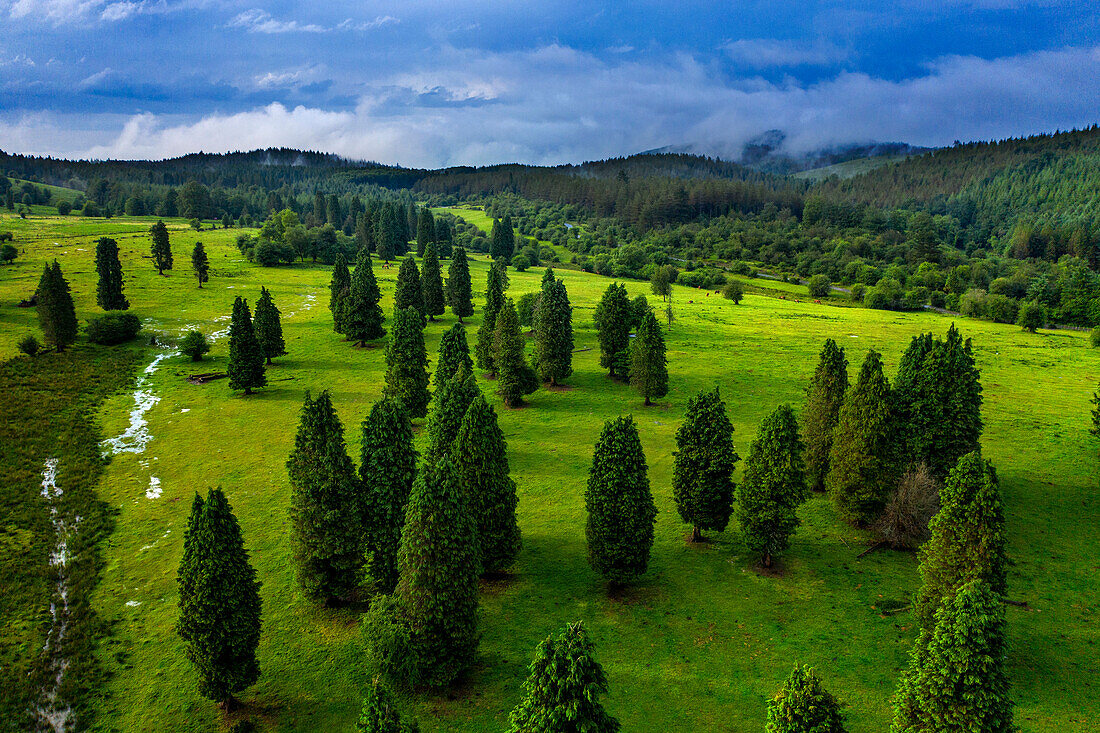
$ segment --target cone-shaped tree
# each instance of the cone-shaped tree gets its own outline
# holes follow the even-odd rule
[[[574,346],[572,323],[572,309],[564,283],[554,278],[553,271],[547,267],[548,279],[544,276],[537,321],[535,328],[535,344],[533,354],[533,366],[541,380],[555,385],[572,374],[572,354]]]
[[[211,489],[205,501],[196,495],[184,540],[184,550],[177,576],[180,614],[176,626],[177,632],[186,644],[186,654],[199,674],[199,689],[202,696],[231,708],[236,693],[252,685],[261,673],[255,654],[261,631],[261,612],[260,585],[250,564],[238,523],[222,490]]]
[[[367,341],[375,340],[383,337],[387,331],[383,328],[384,316],[380,303],[381,293],[373,269],[373,263],[369,253],[364,250],[359,253],[354,271],[351,275],[350,286],[343,303],[343,327],[348,339],[362,346]]]
[[[840,704],[834,696],[825,689],[812,666],[796,666],[782,688],[768,703],[768,717],[765,729],[766,733],[845,733],[844,718]]]
[[[472,300],[472,284],[465,249],[461,247],[455,247],[452,255],[452,259],[448,269],[448,276],[445,288],[445,293],[447,304],[461,324],[463,318],[471,316],[474,312]]]
[[[438,391],[463,365],[472,375],[474,366],[469,351],[464,328],[461,324],[456,324],[444,333],[441,339],[436,368],[433,377],[433,385]]]
[[[589,564],[612,583],[628,583],[646,572],[654,536],[654,525],[657,512],[650,489],[645,458],[636,426],[631,416],[626,416],[607,421],[596,444],[585,496],[587,515],[586,533]]]
[[[650,407],[652,399],[665,396],[668,392],[668,376],[665,344],[662,330],[652,311],[647,310],[637,330],[636,336],[631,345],[630,383],[644,399],[644,404]]]
[[[726,407],[716,386],[711,392],[703,392],[689,400],[685,418],[676,435],[677,450],[674,455],[673,476],[673,495],[681,519],[692,526],[692,541],[701,541],[703,530],[721,532],[725,529],[731,516],[734,491],[733,471],[740,458],[733,446],[733,427],[727,415]]]
[[[209,261],[202,242],[196,242],[191,255],[192,268],[198,282],[198,287],[202,288],[203,283],[208,282],[209,278]]]
[[[868,525],[879,517],[898,478],[899,468],[895,414],[890,386],[883,372],[880,354],[871,349],[864,361],[856,384],[847,394],[841,408],[830,454],[830,468],[826,480],[826,486],[845,521],[860,526]]]
[[[606,290],[596,308],[594,318],[601,350],[600,361],[601,366],[609,369],[610,376],[624,376],[622,367],[627,360],[632,316],[633,311],[624,286],[618,283],[612,283]]]
[[[485,294],[486,301],[483,310],[483,320],[478,332],[478,341],[476,347],[476,360],[479,368],[486,370],[495,376],[496,370],[493,359],[494,351],[494,339],[496,320],[504,300],[505,280],[503,267],[495,261],[490,268],[487,277],[487,286]]]
[[[1092,420],[1092,425],[1090,428],[1090,433],[1095,437],[1100,437],[1100,387],[1094,393],[1091,403],[1094,405],[1091,412]]]
[[[453,257],[453,233],[450,225],[445,218],[441,217],[436,220],[435,240],[439,252],[439,256],[443,259],[447,259]]]
[[[55,259],[52,265],[46,264],[36,292],[36,307],[38,318],[46,343],[54,347],[59,353],[76,340],[78,325],[73,300],[67,282],[64,278],[59,263]]]
[[[419,270],[413,257],[409,255],[402,262],[399,269],[395,291],[395,309],[402,310],[409,307],[414,308],[423,318],[425,314],[425,307]]]
[[[499,220],[494,219],[490,235],[490,255],[495,260],[510,261],[513,255],[515,243],[515,236],[512,221],[510,215],[505,215],[503,219]]]
[[[521,547],[521,536],[516,517],[518,501],[515,482],[511,479],[505,439],[497,421],[496,413],[479,393],[468,408],[455,439],[452,454],[455,464],[456,478],[467,493],[471,510],[475,514],[482,572],[486,574],[501,572],[514,563]]]
[[[374,404],[362,425],[361,462],[359,469],[364,498],[363,527],[370,558],[370,574],[379,593],[392,593],[398,578],[397,557],[406,508],[416,472],[417,456],[413,443],[413,433],[408,415],[398,401],[383,398]]]
[[[376,677],[371,682],[364,697],[360,716],[357,722],[356,733],[416,733],[419,729],[415,720],[403,720],[398,710],[392,693],[386,685]]]
[[[524,700],[512,711],[510,733],[615,733],[620,727],[618,721],[607,713],[599,701],[599,696],[608,692],[608,682],[602,667],[595,659],[594,647],[581,622],[570,623],[558,636],[552,634],[537,646],[527,679],[523,682]]]
[[[125,310],[129,308],[129,303],[123,294],[123,277],[117,242],[113,239],[105,237],[97,241],[95,262],[98,276],[97,291],[97,303],[104,311],[119,310]]]
[[[334,330],[338,333],[344,333],[344,310],[343,303],[350,290],[351,278],[343,253],[338,253],[335,260],[330,285],[330,298],[329,307],[333,317]]]
[[[163,222],[158,220],[150,229],[151,239],[151,252],[155,266],[158,270],[158,274],[163,275],[164,270],[171,270],[173,266],[173,259],[168,231]]]
[[[750,551],[759,554],[765,567],[771,567],[773,559],[789,547],[790,538],[800,524],[796,510],[807,498],[802,447],[796,419],[789,405],[781,405],[762,422],[746,463],[745,475],[736,490],[737,512],[745,543]]]
[[[418,216],[416,233],[417,251],[417,256],[422,258],[426,256],[428,245],[433,244],[435,240],[435,222],[432,213],[428,207],[423,207],[420,211]]]
[[[244,390],[245,395],[252,395],[252,389],[266,385],[266,378],[264,362],[265,354],[256,336],[247,302],[238,295],[234,302],[229,331],[229,356],[228,373],[230,390]]]
[[[430,396],[428,388],[427,355],[423,333],[424,323],[420,312],[413,308],[395,309],[393,330],[386,354],[385,395],[399,400],[413,419],[426,417]]]
[[[427,421],[428,447],[425,455],[426,461],[433,462],[439,459],[443,454],[452,453],[453,443],[468,409],[473,400],[481,394],[473,375],[463,364],[456,373],[433,396]]]
[[[409,669],[413,684],[447,685],[471,664],[477,647],[478,557],[475,518],[469,507],[465,489],[457,483],[449,456],[434,464],[427,464],[418,472],[409,501],[399,554],[400,578],[393,596],[409,630]]]
[[[323,391],[314,401],[306,392],[294,448],[286,464],[292,489],[290,515],[299,582],[309,598],[329,603],[348,599],[357,587],[364,559],[361,521],[365,502],[360,481],[346,449],[342,425],[336,414],[327,391]]]
[[[495,366],[500,393],[505,404],[510,407],[516,407],[523,404],[523,397],[535,391],[538,386],[538,377],[527,363],[524,352],[525,342],[520,330],[518,317],[512,300],[506,297],[497,316],[495,326],[493,362]]]
[[[443,286],[437,249],[434,242],[429,242],[424,254],[423,269],[423,275],[421,279],[422,299],[424,310],[430,321],[434,321],[434,316],[444,314],[445,308],[445,302]]]
[[[835,430],[848,385],[847,361],[843,348],[839,347],[833,339],[826,339],[811,382],[806,391],[806,403],[801,416],[801,434],[805,447],[805,458],[808,486],[815,491],[823,491],[829,468],[830,455]]]
[[[281,313],[273,301],[270,291],[262,287],[260,297],[256,305],[254,324],[257,339],[266,358],[266,363],[270,365],[274,357],[286,355],[285,343],[283,336],[280,317]]]

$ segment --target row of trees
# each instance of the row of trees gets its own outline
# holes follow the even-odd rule
[[[267,385],[266,366],[272,364],[273,358],[287,354],[281,323],[281,313],[268,290],[262,286],[260,297],[257,302],[254,321],[246,300],[240,296],[235,297],[230,321],[229,334],[229,360],[227,369],[230,389],[243,391],[246,396],[252,394],[252,390]]]

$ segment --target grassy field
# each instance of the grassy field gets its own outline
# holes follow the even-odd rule
[[[493,219],[482,208],[469,206],[433,207],[433,213],[448,212],[461,219],[475,226],[483,232],[487,238],[492,232]],[[535,240],[540,248],[545,245],[555,251],[562,262],[569,262],[574,254],[566,248],[557,245],[547,240]]]
[[[606,704],[627,730],[760,731],[766,703],[795,662],[816,664],[831,690],[848,703],[852,732],[879,733],[889,727],[891,694],[914,634],[910,613],[883,614],[906,605],[918,579],[912,554],[879,551],[857,561],[868,537],[842,524],[827,499],[815,496],[800,512],[803,524],[777,575],[758,574],[734,523],[707,545],[689,546],[671,498],[672,441],[689,396],[718,384],[729,406],[738,452],[745,458],[759,421],[780,403],[799,405],[823,338],[832,337],[847,349],[853,379],[867,348],[879,349],[892,373],[909,338],[920,331],[946,332],[950,320],[934,314],[839,308],[748,292],[742,305],[677,287],[675,324],[667,335],[671,394],[648,409],[628,387],[606,379],[595,348],[577,353],[568,390],[536,392],[522,410],[505,410],[486,379],[479,382],[498,409],[519,491],[524,548],[511,580],[483,585],[479,661],[463,683],[448,692],[405,700],[426,731],[500,731],[520,695],[520,683],[537,642],[572,619],[586,621],[612,685]],[[352,730],[365,684],[357,615],[310,606],[294,583],[287,519],[289,488],[285,468],[304,391],[329,389],[345,426],[351,454],[358,463],[360,423],[381,391],[383,349],[352,349],[333,333],[327,308],[329,269],[317,265],[262,269],[243,261],[232,243],[234,230],[193,233],[172,222],[177,271],[159,278],[148,257],[147,220],[2,219],[25,251],[13,267],[0,267],[0,356],[10,356],[19,335],[37,331],[32,310],[12,307],[33,290],[44,259],[57,257],[70,280],[81,318],[94,314],[94,237],[108,231],[120,241],[128,298],[150,330],[172,335],[195,325],[209,334],[224,330],[234,295],[257,299],[261,284],[271,289],[282,314],[288,352],[268,373],[269,387],[249,399],[231,393],[224,380],[197,387],[184,381],[189,372],[224,370],[227,345],[222,337],[203,365],[170,355],[143,379],[159,400],[146,414],[150,439],[143,453],[116,455],[98,484],[99,496],[117,511],[115,531],[102,549],[106,565],[92,604],[111,629],[97,651],[109,678],[95,704],[98,729],[130,731],[207,731],[220,725],[217,709],[201,697],[173,627],[176,617],[175,573],[193,492],[221,484],[233,505],[263,586],[264,630],[259,652],[263,676],[242,698],[268,731]],[[985,391],[985,453],[997,465],[1006,502],[1011,556],[1010,597],[1028,602],[1031,610],[1009,607],[1010,659],[1018,723],[1023,731],[1086,731],[1100,715],[1096,615],[1100,594],[1095,578],[1100,545],[1095,446],[1087,432],[1089,399],[1100,371],[1100,352],[1088,349],[1085,333],[1026,333],[1012,326],[966,320],[959,326],[972,337]],[[605,419],[632,412],[639,424],[659,512],[650,571],[634,589],[613,599],[585,560],[583,492],[593,445]],[[581,272],[562,271],[574,308],[577,348],[596,347],[592,310],[610,280]],[[126,431],[135,396],[123,392],[102,403],[98,420],[106,437]],[[215,270],[201,291],[188,271],[190,247],[202,239]],[[511,296],[537,288],[543,270],[511,274]],[[426,331],[431,354],[454,319],[449,314]],[[389,310],[397,268],[377,271]],[[484,288],[486,261],[470,261],[476,292]],[[140,367],[164,353],[145,347]],[[468,334],[472,343],[480,317],[480,298]],[[646,283],[628,282],[631,295],[649,291]]]

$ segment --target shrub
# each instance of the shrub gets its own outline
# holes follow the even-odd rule
[[[828,296],[831,290],[831,282],[828,276],[823,274],[817,274],[810,278],[807,285],[810,296],[814,298],[823,298]]]
[[[1089,341],[1090,339],[1090,345],[1094,348],[1100,347],[1100,326],[1098,326],[1093,328],[1090,334]]]
[[[510,264],[515,268],[517,272],[523,272],[531,266],[530,261],[526,254],[521,252],[513,257]]]
[[[892,301],[884,290],[876,286],[868,289],[865,294],[863,300],[864,304],[867,308],[880,309],[888,309],[892,306]]]
[[[999,323],[1015,323],[1017,319],[1018,302],[1007,296],[996,294],[991,294],[987,296],[987,302],[989,317],[993,320]]]
[[[0,232],[0,242],[11,242],[14,238],[12,232]]]
[[[951,293],[947,295],[945,302],[945,308],[950,311],[958,311],[959,307],[960,296],[956,293]]]
[[[19,351],[30,357],[34,357],[42,350],[42,346],[35,336],[29,334],[18,342],[18,347]]]
[[[18,254],[17,248],[10,244],[5,244],[0,247],[0,260],[7,264],[9,264],[15,260]]]
[[[136,315],[126,312],[113,312],[92,319],[86,328],[86,334],[91,342],[102,345],[112,345],[122,343],[133,339],[141,329],[141,323]]]
[[[931,292],[929,296],[929,304],[935,308],[944,308],[946,304],[946,294],[942,291],[937,290]]]
[[[928,526],[931,519],[939,509],[939,487],[927,464],[922,463],[912,468],[899,479],[898,485],[888,501],[882,515],[872,528],[880,541],[895,549],[915,549],[926,541],[930,535]]]
[[[192,330],[179,342],[179,349],[182,354],[191,357],[193,362],[198,362],[202,360],[203,355],[210,351],[210,345],[204,334],[198,331]]]
[[[850,298],[852,302],[863,302],[867,288],[867,286],[862,283],[856,283],[851,286],[850,293]]]
[[[972,288],[960,297],[958,306],[959,312],[963,315],[978,318],[985,318],[989,317],[989,306],[987,294],[985,290]]]
[[[740,282],[736,281],[730,281],[723,290],[723,296],[727,299],[734,301],[735,304],[739,304],[744,296],[744,289]]]
[[[65,201],[61,201],[57,206],[58,214],[62,216],[66,216],[70,214],[72,210],[72,206],[69,202]]]
[[[516,301],[516,307],[520,325],[527,327],[533,326],[533,321],[534,315],[541,293],[529,292],[521,295]]]

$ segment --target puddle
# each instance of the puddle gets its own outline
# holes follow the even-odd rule
[[[179,353],[166,351],[158,354],[138,378],[133,395],[135,405],[130,414],[130,422],[128,427],[120,436],[103,440],[104,453],[108,455],[123,453],[141,454],[152,439],[146,418],[147,412],[161,400],[148,386],[149,376],[156,372],[162,361]]]

